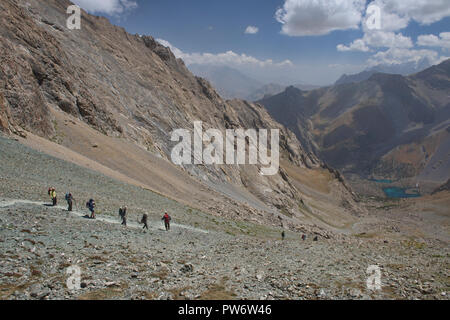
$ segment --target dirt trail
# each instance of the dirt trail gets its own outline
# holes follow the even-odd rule
[[[55,209],[63,210],[69,213],[66,207],[61,205],[53,206],[45,202],[34,201],[19,199],[11,199],[9,200],[0,200],[0,208],[4,208],[13,207],[19,204],[29,204],[39,206],[46,206],[50,208]],[[171,223],[171,228],[181,228],[195,232],[203,233],[208,234],[210,231],[205,230],[186,225],[175,223]],[[123,222],[118,219],[111,218],[113,217],[99,216],[97,214],[95,221],[99,221],[108,223],[113,224],[120,224]],[[148,225],[149,229],[165,231],[164,226],[156,226],[162,222],[158,221],[149,221]],[[90,220],[88,217],[90,213],[86,211],[85,212],[76,210],[73,210],[70,214]],[[142,229],[142,225],[140,223],[127,220],[127,227],[137,229]]]

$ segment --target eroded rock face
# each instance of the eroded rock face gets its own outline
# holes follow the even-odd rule
[[[48,108],[52,107],[59,108],[75,116],[80,116],[97,129],[104,132],[114,131],[118,129],[109,113],[99,108],[87,89],[90,83],[82,83],[83,75],[82,68],[75,67],[71,60],[52,33],[61,31],[54,28],[55,24],[49,30],[44,27],[50,27],[40,15],[33,6],[25,5],[19,1],[3,1],[0,5],[0,20],[2,25],[0,46],[2,53],[0,64],[0,82],[4,97],[8,102],[11,115],[15,122],[21,127],[44,137],[50,137],[55,134]],[[45,5],[39,1],[38,5]]]
[[[0,95],[0,132],[7,133],[5,134],[10,134],[12,133],[18,135],[22,137],[26,137],[26,133],[18,126],[13,122],[10,112],[9,106],[7,106],[7,102],[4,98],[1,92]]]
[[[179,128],[192,129],[194,121],[203,121],[205,129],[213,128],[223,131],[234,128],[253,129],[280,129],[280,151],[282,158],[299,167],[321,167],[321,162],[312,152],[306,152],[293,133],[272,119],[265,109],[259,105],[238,100],[228,101],[223,100],[209,82],[190,73],[182,61],[174,56],[172,52],[149,36],[130,35],[122,28],[111,25],[107,19],[90,15],[82,11],[82,30],[70,30],[66,28],[66,9],[71,3],[67,1],[47,0],[31,0],[26,3],[15,0],[5,0],[0,3],[0,47],[2,54],[0,58],[0,94],[4,96],[6,112],[10,113],[10,118],[0,113],[2,127],[7,128],[6,121],[13,122],[26,130],[47,138],[53,138],[57,133],[50,110],[60,110],[85,122],[95,129],[109,136],[124,138],[148,150],[157,150],[163,158],[170,159],[171,151],[175,143],[170,140],[172,131]],[[186,166],[182,169],[223,193],[223,186],[230,183],[236,188],[245,188],[268,207],[260,208],[234,200],[234,207],[212,206],[211,211],[230,211],[227,215],[232,216],[241,212],[257,215],[261,210],[268,210],[274,221],[277,211],[282,209],[295,216],[298,212],[298,205],[301,195],[283,170],[273,176],[260,176],[258,166],[242,166],[216,165],[212,166]]]

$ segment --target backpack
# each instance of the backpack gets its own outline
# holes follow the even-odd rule
[[[70,196],[71,195],[67,194],[66,193],[65,198],[66,201],[69,200]]]

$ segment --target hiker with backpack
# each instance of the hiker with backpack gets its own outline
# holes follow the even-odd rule
[[[144,213],[140,222],[142,224],[144,224],[143,229],[147,229],[147,230],[149,229],[148,226],[147,222],[148,218],[148,214],[145,213],[145,215]]]
[[[119,209],[119,219],[122,220],[124,220],[122,218],[123,214],[123,210],[121,206]]]
[[[86,207],[90,210],[91,214],[90,218],[93,219],[95,219],[95,201],[92,199],[91,199],[86,203]]]
[[[122,223],[121,224],[125,226],[127,225],[126,219],[127,217],[126,218],[127,212],[127,208],[128,207],[124,206],[120,209],[119,210],[119,214],[122,220]]]
[[[161,220],[164,220],[165,227],[166,231],[169,231],[170,229],[170,225],[171,217],[168,215],[167,210]]]
[[[50,189],[49,187],[48,193],[52,201],[52,205],[55,206],[57,205],[57,199],[56,192],[55,188],[51,187]]]
[[[66,200],[68,204],[68,209],[67,209],[70,213],[72,210],[72,208],[74,199],[71,193],[69,192],[70,193],[66,194],[65,199]]]

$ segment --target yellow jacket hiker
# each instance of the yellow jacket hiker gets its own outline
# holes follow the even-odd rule
[[[49,191],[48,192],[52,200],[53,207],[54,206],[56,206],[57,202],[57,197],[55,188],[49,188]]]

